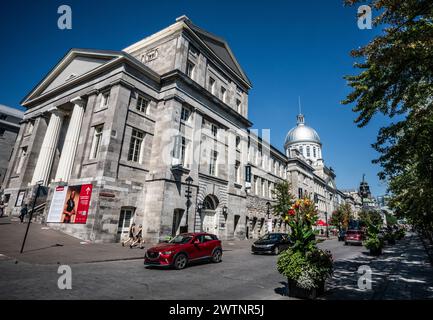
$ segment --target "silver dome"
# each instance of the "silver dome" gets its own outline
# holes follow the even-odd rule
[[[287,146],[299,142],[312,142],[316,143],[321,144],[319,135],[314,129],[304,124],[304,117],[300,114],[297,118],[297,126],[291,129],[288,133],[285,140],[285,146]]]

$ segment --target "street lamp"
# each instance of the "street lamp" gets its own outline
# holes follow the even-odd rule
[[[39,191],[41,186],[43,185],[44,181],[43,182],[42,180],[37,182],[37,188],[35,197],[33,201],[32,208],[30,214],[29,219],[26,230],[22,245],[20,252],[20,254],[22,254],[24,249],[25,244],[29,229],[30,224],[33,216],[33,214],[38,196],[39,196]]]
[[[200,203],[197,203],[197,208],[195,212],[195,220],[196,222],[197,212],[200,214],[200,222],[201,220],[201,213],[203,206],[202,202],[198,202]],[[194,232],[196,232],[195,227],[196,229],[196,223],[194,223]],[[201,228],[200,226],[200,231],[202,231]]]
[[[325,218],[326,230],[326,237],[329,238],[328,222],[327,216],[328,214],[327,212],[323,213],[325,214]]]
[[[270,219],[270,210],[271,204],[268,200],[268,202],[266,202],[267,210],[267,219]]]
[[[185,197],[187,198],[186,207],[187,205],[186,216],[186,221],[185,228],[184,232],[188,232],[188,221],[189,221],[188,217],[189,213],[189,209],[191,204],[190,198],[192,197],[191,193],[191,187],[193,180],[189,175],[185,180],[187,184],[187,188],[185,192]]]
[[[224,205],[222,209],[222,212],[224,216],[225,220],[227,220],[228,212],[228,208]]]

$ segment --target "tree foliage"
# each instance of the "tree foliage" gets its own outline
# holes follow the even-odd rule
[[[399,217],[406,217],[414,224],[432,230],[433,222],[433,23],[433,2],[429,0],[371,0],[366,3],[376,10],[377,17],[373,20],[375,27],[386,25],[382,34],[363,47],[352,51],[352,56],[358,60],[354,66],[360,70],[359,74],[345,77],[353,90],[342,103],[345,104],[354,104],[353,111],[357,113],[355,122],[360,128],[366,125],[379,113],[394,120],[389,125],[380,129],[377,139],[373,146],[381,155],[372,162],[381,164],[382,170],[378,177],[388,181],[391,196],[390,205],[396,212]],[[346,4],[351,5],[365,4],[365,1],[355,0],[345,0]]]
[[[330,221],[331,225],[338,227],[339,230],[348,228],[350,220],[353,218],[353,213],[350,204],[346,203],[339,205],[339,207],[332,214],[331,219]]]

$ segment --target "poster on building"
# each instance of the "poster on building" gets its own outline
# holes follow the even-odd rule
[[[92,191],[92,184],[85,184],[83,185],[64,187],[57,187],[54,193],[50,209],[47,220],[47,222],[69,223],[80,224],[86,224]]]
[[[48,213],[47,220],[47,222],[60,222],[62,217],[63,208],[65,201],[68,188],[68,187],[63,186],[59,186],[55,189],[51,202],[50,209]]]

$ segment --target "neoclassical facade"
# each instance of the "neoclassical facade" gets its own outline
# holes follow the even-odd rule
[[[30,203],[37,184],[46,190],[37,208],[41,222],[45,222],[56,189],[63,186],[92,185],[87,221],[83,224],[65,223],[47,223],[51,226],[82,239],[99,242],[118,242],[127,231],[132,221],[143,226],[145,241],[154,242],[183,231],[207,231],[226,239],[256,238],[270,230],[285,231],[287,227],[280,219],[267,216],[267,202],[272,203],[272,189],[279,181],[290,180],[295,194],[314,193],[320,212],[331,212],[344,198],[335,185],[335,173],[323,164],[320,140],[316,132],[308,141],[300,140],[311,128],[305,131],[303,116],[298,115],[298,126],[288,134],[285,145],[286,153],[281,152],[253,130],[248,115],[248,95],[252,85],[224,40],[196,26],[183,15],[174,24],[120,51],[72,49],[21,102],[26,109],[3,186],[8,198],[7,212],[17,216],[20,209],[15,200],[25,194],[23,203]]]

